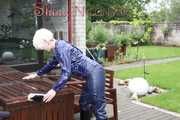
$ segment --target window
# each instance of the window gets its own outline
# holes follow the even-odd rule
[[[36,52],[32,46],[32,38],[34,34],[35,28],[35,18],[33,12],[33,10],[34,0],[30,0],[26,1],[22,0],[5,0],[1,1],[0,2],[0,64],[19,64],[29,62],[33,62],[37,60]]]

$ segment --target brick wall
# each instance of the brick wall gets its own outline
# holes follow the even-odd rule
[[[78,47],[80,49],[85,53],[86,47],[86,19],[85,15],[86,17],[85,7],[86,3],[85,0],[72,0],[73,4],[72,2],[72,14],[73,20],[71,21],[73,21],[72,25],[73,29],[72,33],[73,31],[73,41],[72,41],[74,45]]]

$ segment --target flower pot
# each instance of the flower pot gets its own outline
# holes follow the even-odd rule
[[[127,46],[126,45],[122,45],[124,46],[121,46],[119,50],[120,54],[120,63],[125,63],[124,56],[125,58]]]
[[[117,49],[117,46],[110,44],[109,44],[106,46],[107,50],[107,55],[108,61],[113,61],[115,57],[115,53]]]
[[[126,53],[127,45],[124,45],[120,47],[120,53],[122,53],[125,57]]]

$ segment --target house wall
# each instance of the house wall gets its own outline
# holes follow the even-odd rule
[[[86,14],[85,10],[86,4],[85,0],[72,0],[72,27],[73,28],[72,35],[72,43],[80,49],[85,53],[86,49],[86,16],[85,18]]]

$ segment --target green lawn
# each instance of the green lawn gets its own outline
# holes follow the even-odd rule
[[[151,85],[155,85],[168,90],[168,92],[160,94],[161,95],[155,96],[151,96],[142,98],[142,101],[146,103],[147,103],[164,108],[172,111],[179,112],[180,112],[180,61],[178,62],[173,62],[164,64],[154,65],[150,65],[145,67],[147,68],[146,71],[151,74],[146,75],[146,79],[148,80]],[[125,79],[133,77],[137,77],[142,76],[143,78],[143,67],[139,67],[141,68],[135,68],[116,72],[115,75],[118,78]]]
[[[140,46],[139,48],[139,52],[137,52],[137,47],[128,47],[127,52],[126,61],[136,60],[136,57],[138,57],[138,60],[143,58],[150,59],[155,59],[164,58],[171,57],[180,56],[180,47],[171,47],[155,46]]]

